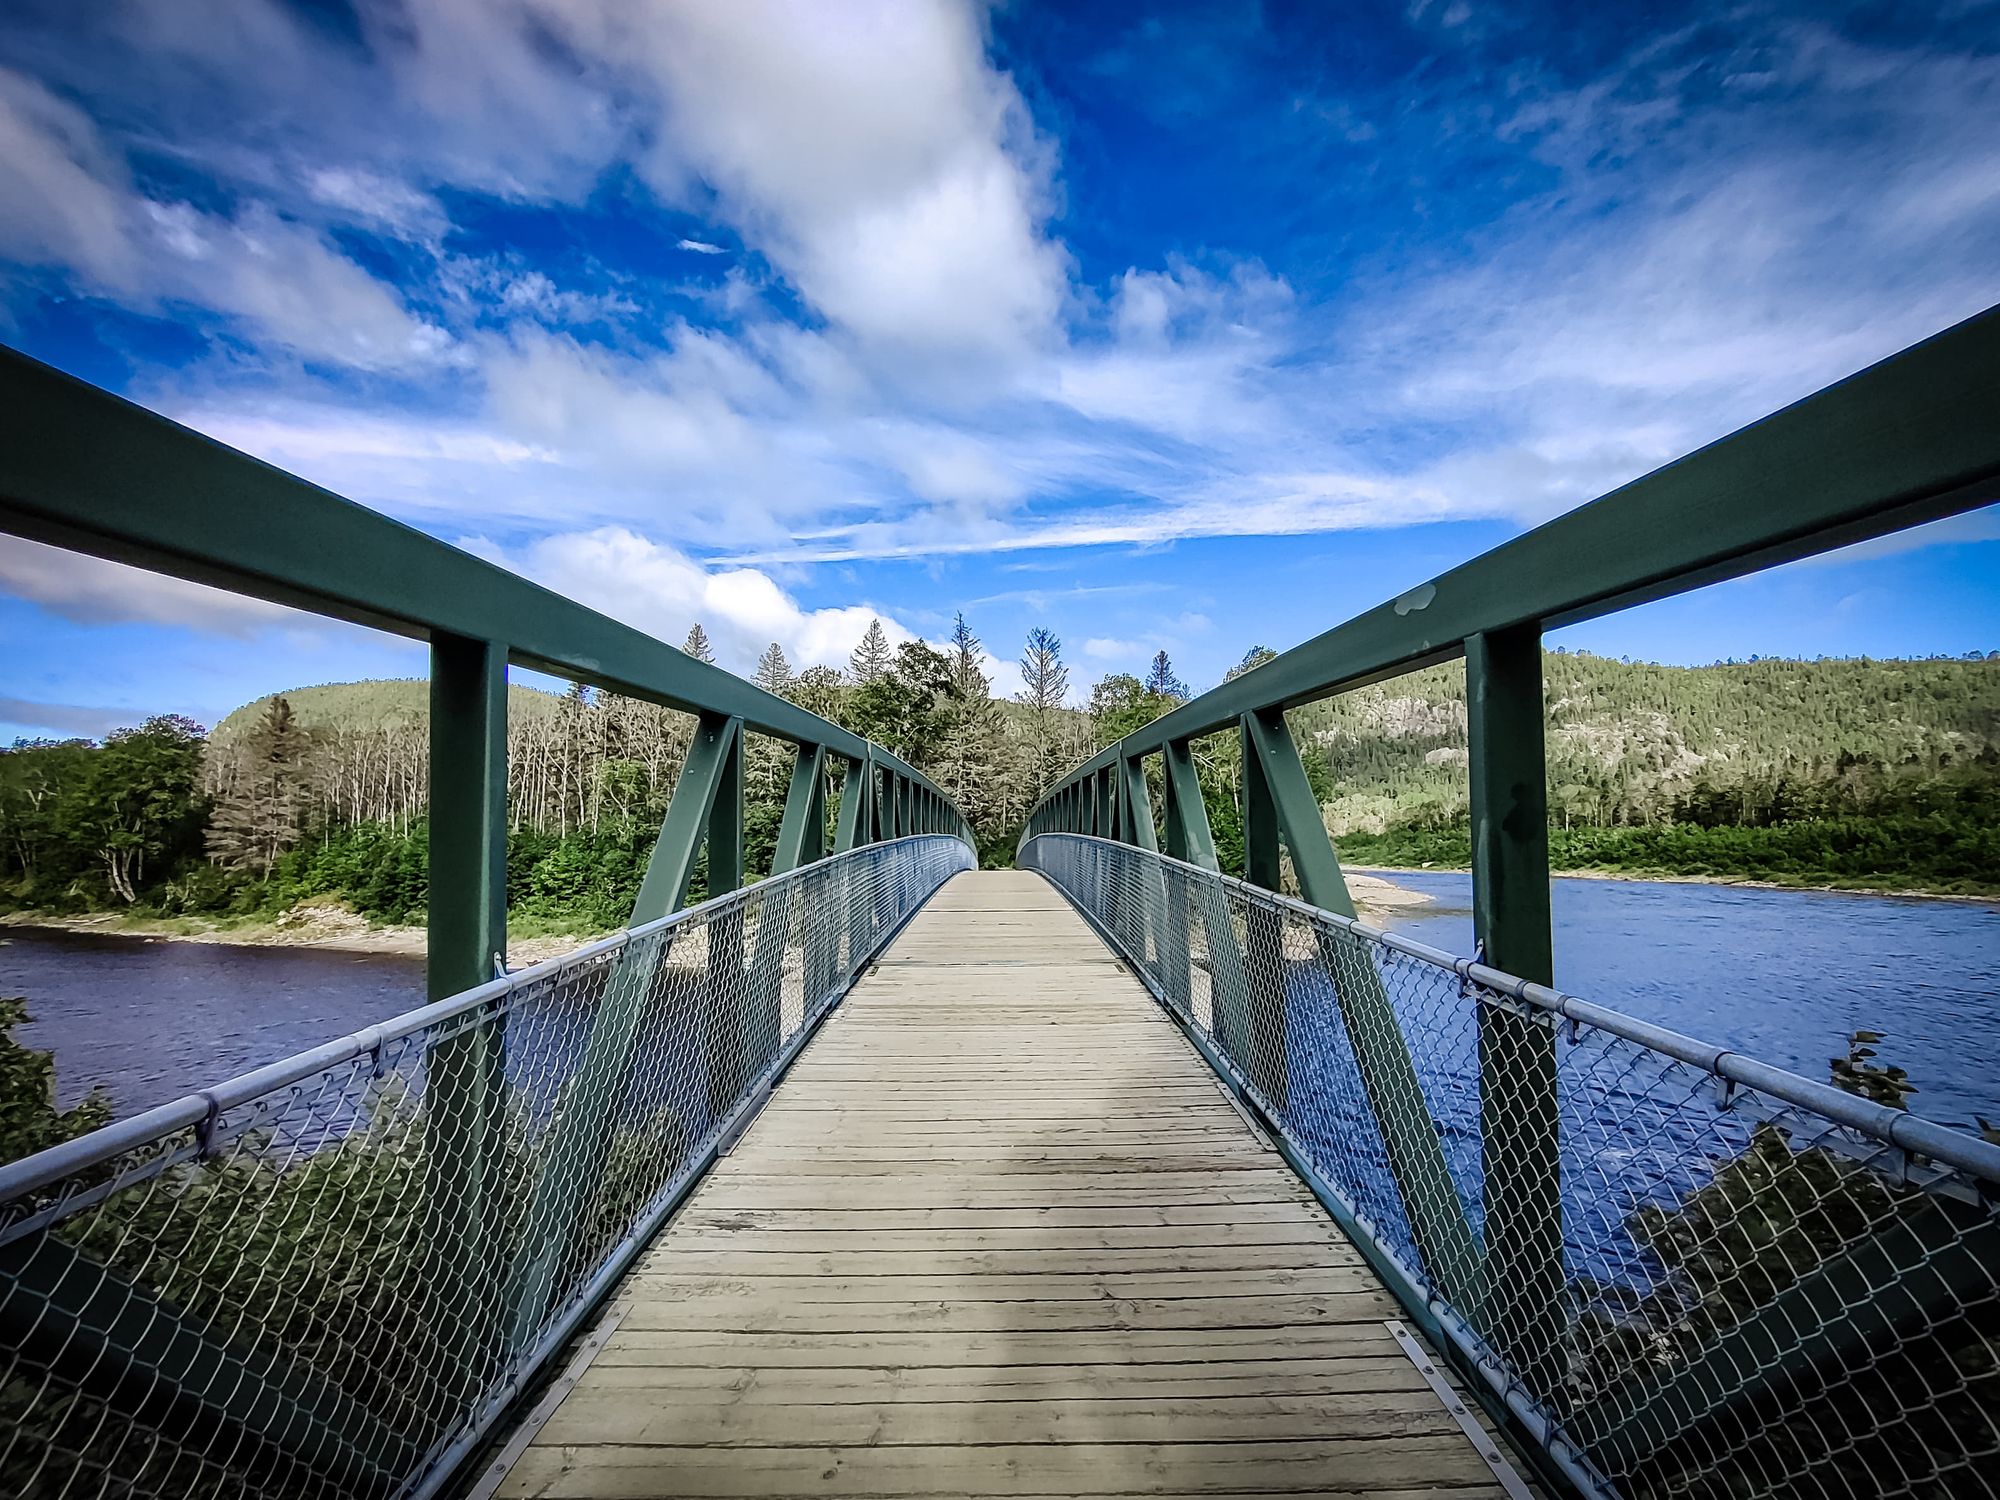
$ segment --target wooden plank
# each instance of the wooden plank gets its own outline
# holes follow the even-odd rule
[[[604,1443],[584,1449],[540,1441],[525,1454],[501,1494],[560,1500],[650,1500],[654,1497],[885,1496],[1208,1494],[1219,1492],[1344,1494],[1421,1493],[1439,1488],[1494,1495],[1498,1488],[1461,1433],[1324,1441],[1110,1444],[1086,1441],[1020,1445],[934,1446],[676,1447]]]
[[[1260,1494],[1498,1497],[1492,1476],[1384,1325],[1398,1311],[1376,1277],[1281,1160],[1250,1132],[1182,1037],[1062,900],[1036,876],[963,876],[947,884],[835,1013],[765,1111],[617,1290],[621,1324],[508,1476],[501,1495],[549,1497]]]
[[[987,1402],[1100,1399],[1108,1384],[1104,1365],[880,1366],[713,1366],[623,1363],[607,1366],[593,1377],[596,1390],[643,1390],[674,1395],[662,1399],[760,1404],[864,1404],[891,1401]],[[1407,1358],[1399,1351],[1377,1356],[1138,1364],[1117,1370],[1114,1399],[1130,1401],[1183,1400],[1208,1397],[1373,1394],[1422,1391],[1426,1385]]]
[[[657,1444],[699,1446],[948,1446],[1064,1443],[1084,1434],[1102,1443],[1228,1442],[1296,1438],[1304,1430],[1323,1440],[1447,1434],[1456,1425],[1427,1387],[1407,1392],[1297,1396],[1265,1393],[1143,1399],[1093,1397],[987,1402],[980,1393],[958,1401],[928,1395],[920,1402],[738,1403],[719,1396],[680,1398],[668,1403],[628,1389],[582,1391],[563,1402],[544,1429],[548,1442],[571,1444]]]

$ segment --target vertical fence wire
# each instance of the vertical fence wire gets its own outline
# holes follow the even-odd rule
[[[958,838],[917,835],[823,860],[0,1169],[0,1494],[27,1496],[391,1497],[427,1491],[545,1362],[703,1167],[726,1131],[900,923],[972,857]]]
[[[1125,953],[1157,995],[1208,1047],[1401,1283],[1401,1294],[1430,1313],[1581,1488],[1623,1497],[1912,1497],[1921,1500],[2000,1496],[2000,1147],[1142,849],[1084,836],[1049,833],[1027,841],[1020,863],[1047,876]],[[1546,1062],[1545,1036],[1528,1057],[1506,1055],[1510,1027],[1480,1028],[1488,1008],[1503,1008],[1554,1034],[1558,1107],[1555,1162],[1509,1162],[1482,1109],[1505,1107],[1507,1079]],[[1555,1194],[1562,1222],[1561,1266],[1532,1265],[1485,1233],[1490,1191]],[[1417,1132],[1443,1152],[1449,1186],[1439,1194],[1397,1157]],[[1408,1056],[1413,1089],[1382,1061]],[[1467,1233],[1475,1250],[1470,1266],[1450,1250]]]

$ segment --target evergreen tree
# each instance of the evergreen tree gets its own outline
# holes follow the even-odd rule
[[[873,618],[861,641],[850,656],[850,674],[856,684],[864,686],[876,682],[887,674],[894,664],[895,658],[879,618]]]
[[[1230,681],[1276,658],[1278,653],[1265,646],[1259,645],[1249,649],[1237,664],[1225,672],[1224,681]]]
[[[952,639],[952,674],[954,691],[962,698],[969,698],[975,695],[990,696],[990,680],[981,669],[980,663],[983,653],[980,639],[972,632],[961,611],[955,614],[955,624]]]
[[[301,836],[308,800],[307,768],[312,738],[298,722],[287,697],[274,695],[261,719],[237,747],[233,780],[216,802],[206,834],[209,857],[224,869],[243,870],[263,878]],[[582,694],[582,688],[573,684],[572,694]]]
[[[1030,630],[1020,662],[1024,687],[1018,698],[1029,709],[1031,734],[1030,782],[1033,796],[1038,797],[1063,769],[1057,762],[1059,741],[1056,720],[1068,691],[1068,669],[1061,657],[1061,640],[1051,631],[1041,626]]]
[[[760,656],[755,672],[754,680],[757,686],[777,696],[788,696],[794,681],[789,663],[779,643],[773,641]]]
[[[682,649],[689,656],[706,663],[712,664],[716,663],[716,657],[703,627],[699,622],[695,622],[688,633]]]
[[[1161,698],[1184,701],[1190,696],[1188,687],[1173,671],[1168,653],[1163,649],[1155,655],[1144,686],[1146,692]]]
[[[990,680],[983,669],[981,644],[960,612],[956,617],[949,665],[950,694],[936,780],[973,824],[980,841],[1003,840],[1011,831],[1018,781],[1006,761],[1007,739],[999,707],[992,698]]]

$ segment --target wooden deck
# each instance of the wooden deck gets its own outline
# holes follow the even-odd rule
[[[564,1497],[1245,1494],[1501,1497],[1495,1478],[1384,1325],[1399,1309],[1288,1169],[1245,1125],[1181,1035],[1054,890],[1031,874],[961,875],[929,903],[811,1045],[758,1121],[639,1264],[615,1300],[616,1329],[513,1467],[499,1495]]]

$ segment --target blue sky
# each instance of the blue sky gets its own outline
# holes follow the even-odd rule
[[[676,641],[697,618],[739,671],[773,638],[797,661],[842,661],[869,618],[936,640],[962,606],[1008,687],[1025,630],[1044,623],[1063,637],[1078,686],[1168,648],[1185,679],[1210,684],[1252,644],[1290,645],[1477,552],[1986,307],[2000,278],[2000,4],[1651,6],[1321,5],[633,4],[620,0],[13,0],[0,20],[0,339]],[[161,708],[210,719],[251,695],[300,682],[424,671],[414,646],[18,543],[0,542],[0,734],[92,732]],[[2000,517],[1992,512],[1562,633],[1561,644],[1677,662],[1763,654],[1916,654],[2000,648]]]

